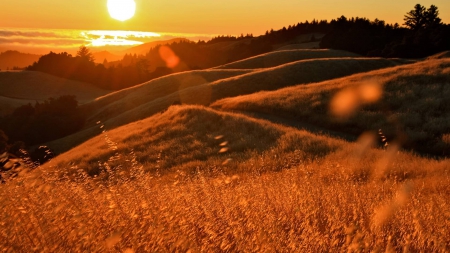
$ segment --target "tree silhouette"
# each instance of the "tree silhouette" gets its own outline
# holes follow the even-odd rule
[[[442,24],[441,20],[438,16],[439,14],[438,7],[434,5],[431,5],[428,9],[425,14],[425,24],[426,28],[434,28]]]
[[[77,52],[77,55],[75,56],[82,58],[80,59],[84,60],[91,62],[94,62],[95,59],[89,49],[83,45],[82,45]]]
[[[416,31],[422,28],[428,29],[429,28],[434,28],[442,24],[441,19],[437,16],[439,15],[438,6],[432,5],[427,9],[423,6],[419,4],[416,4],[413,10],[409,11],[404,17],[404,21],[405,21],[404,25],[411,29]]]
[[[404,25],[413,30],[417,30],[423,27],[425,23],[426,8],[420,4],[416,4],[413,10],[409,11],[404,17],[404,21],[405,21]]]

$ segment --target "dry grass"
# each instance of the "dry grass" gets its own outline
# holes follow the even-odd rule
[[[100,89],[90,84],[70,80],[57,77],[39,72],[29,71],[21,71],[17,72],[0,72],[0,96],[2,96],[16,99],[33,100],[44,100],[50,97],[58,97],[64,95],[75,95],[80,103],[86,103],[91,101],[98,97],[102,96],[110,92],[108,91]]]
[[[347,58],[343,59],[323,59],[299,61],[272,68],[257,71],[241,70],[209,70],[185,72],[160,78],[138,86],[113,93],[83,106],[89,116],[86,129],[73,135],[48,143],[56,152],[63,152],[93,137],[99,133],[95,125],[96,121],[101,121],[111,128],[121,126],[150,116],[165,110],[174,103],[203,105],[207,105],[219,99],[253,93],[263,90],[273,90],[297,84],[315,82],[344,76],[366,71],[395,66],[406,62],[399,60],[375,59],[357,58],[359,59]],[[329,70],[324,73],[324,69]]]
[[[439,53],[431,56],[426,59],[441,59],[450,58],[450,51],[446,51]]]
[[[232,114],[196,106],[174,106],[164,113],[108,132],[59,157],[50,164],[61,168],[42,167],[0,187],[0,222],[0,246],[4,251],[21,252],[250,252],[448,252],[450,248],[450,212],[449,197],[450,162],[425,159],[390,148],[386,150],[371,149],[364,136],[356,143],[350,143]],[[90,166],[96,166],[103,171],[96,179],[90,178],[83,172]]]
[[[164,77],[137,86],[112,93],[84,106],[89,115],[90,126],[98,120],[105,121],[113,117],[147,103],[151,103],[155,100],[164,98],[165,101],[170,101],[166,108],[174,102],[189,104],[199,104],[206,105],[219,99],[226,97],[242,95],[264,90],[273,90],[297,84],[315,82],[371,70],[399,65],[404,62],[397,60],[375,59],[349,59],[323,59],[299,61],[272,68],[257,71],[241,70],[213,70],[191,71]],[[147,113],[143,118],[152,115]],[[198,96],[200,91],[203,96]],[[174,97],[172,100],[166,97]],[[329,71],[323,72],[324,68]]]
[[[85,143],[56,158],[47,165],[61,171],[66,171],[72,164],[76,164],[78,169],[82,169],[91,175],[98,174],[101,170],[99,162],[106,162],[117,153],[122,154],[127,154],[133,151],[137,160],[146,170],[155,171],[155,163],[159,160],[158,167],[161,171],[196,170],[197,162],[206,162],[211,166],[219,166],[227,159],[233,159],[236,167],[242,162],[264,152],[277,153],[282,153],[286,150],[299,149],[310,157],[322,156],[337,148],[340,142],[313,135],[303,131],[294,134],[290,133],[292,129],[274,125],[267,122],[246,117],[227,113],[221,113],[204,107],[192,106],[173,106],[167,111],[142,120],[115,129],[91,139]],[[108,144],[105,140],[114,140],[113,149],[109,148]],[[105,125],[99,124],[98,128],[104,130]],[[225,147],[227,152],[219,152]],[[216,136],[224,136],[217,140]],[[165,161],[159,161],[163,156]],[[118,161],[124,162],[123,157]],[[226,145],[219,145],[226,142]]]
[[[302,85],[270,92],[263,92],[245,96],[224,99],[213,104],[214,108],[229,110],[250,111],[278,115],[351,134],[358,135],[367,130],[377,131],[381,129],[389,142],[397,141],[403,144],[408,148],[412,148],[418,151],[439,155],[449,155],[450,145],[444,141],[444,135],[449,133],[450,125],[450,109],[448,101],[450,94],[450,62],[447,58],[440,60],[430,60],[409,65],[395,67],[356,75],[349,77],[308,85]],[[365,104],[363,90],[369,88],[369,97],[373,87],[380,89],[381,99],[376,103]],[[349,108],[347,120],[343,121],[329,113],[330,106],[336,103],[345,111]],[[332,100],[337,97],[342,100]]]
[[[214,69],[248,69],[269,68],[296,61],[309,59],[332,58],[355,57],[359,57],[359,55],[345,51],[326,49],[296,49],[292,50],[287,50],[270,52],[231,63],[216,67]]]
[[[82,107],[89,115],[90,125],[99,120],[104,120],[141,105],[190,87],[196,86],[222,79],[251,72],[247,70],[199,70],[197,71],[191,71],[169,75],[138,85],[129,88],[114,92],[102,97],[100,97],[91,103],[87,104]],[[179,99],[176,101],[171,101],[171,103],[176,102],[180,103],[183,102]]]

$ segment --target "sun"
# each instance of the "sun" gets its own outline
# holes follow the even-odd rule
[[[110,16],[115,19],[120,21],[124,21],[129,19],[133,17],[135,13],[136,8],[136,4],[134,0],[108,0],[107,5]]]

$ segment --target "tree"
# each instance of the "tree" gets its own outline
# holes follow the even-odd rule
[[[431,5],[428,9],[425,14],[425,24],[426,28],[434,28],[442,24],[441,20],[438,16],[439,14],[438,7],[434,5]]]
[[[427,9],[423,6],[419,4],[416,4],[413,10],[407,13],[404,17],[404,21],[405,21],[404,25],[411,29],[416,31],[422,28],[428,29],[429,28],[434,28],[442,24],[441,19],[437,16],[439,15],[438,6],[432,5]]]
[[[94,62],[94,58],[92,54],[88,48],[83,45],[82,45],[77,52],[77,54],[76,56],[81,58],[82,59],[90,62]]]
[[[424,26],[425,20],[426,8],[420,4],[416,4],[413,10],[409,11],[404,17],[404,21],[405,21],[404,25],[413,30],[417,30],[423,27]]]

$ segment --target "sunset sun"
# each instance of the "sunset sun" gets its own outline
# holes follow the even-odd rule
[[[108,0],[107,6],[111,17],[117,20],[122,21],[128,20],[134,16],[136,7],[136,4],[134,0]]]

